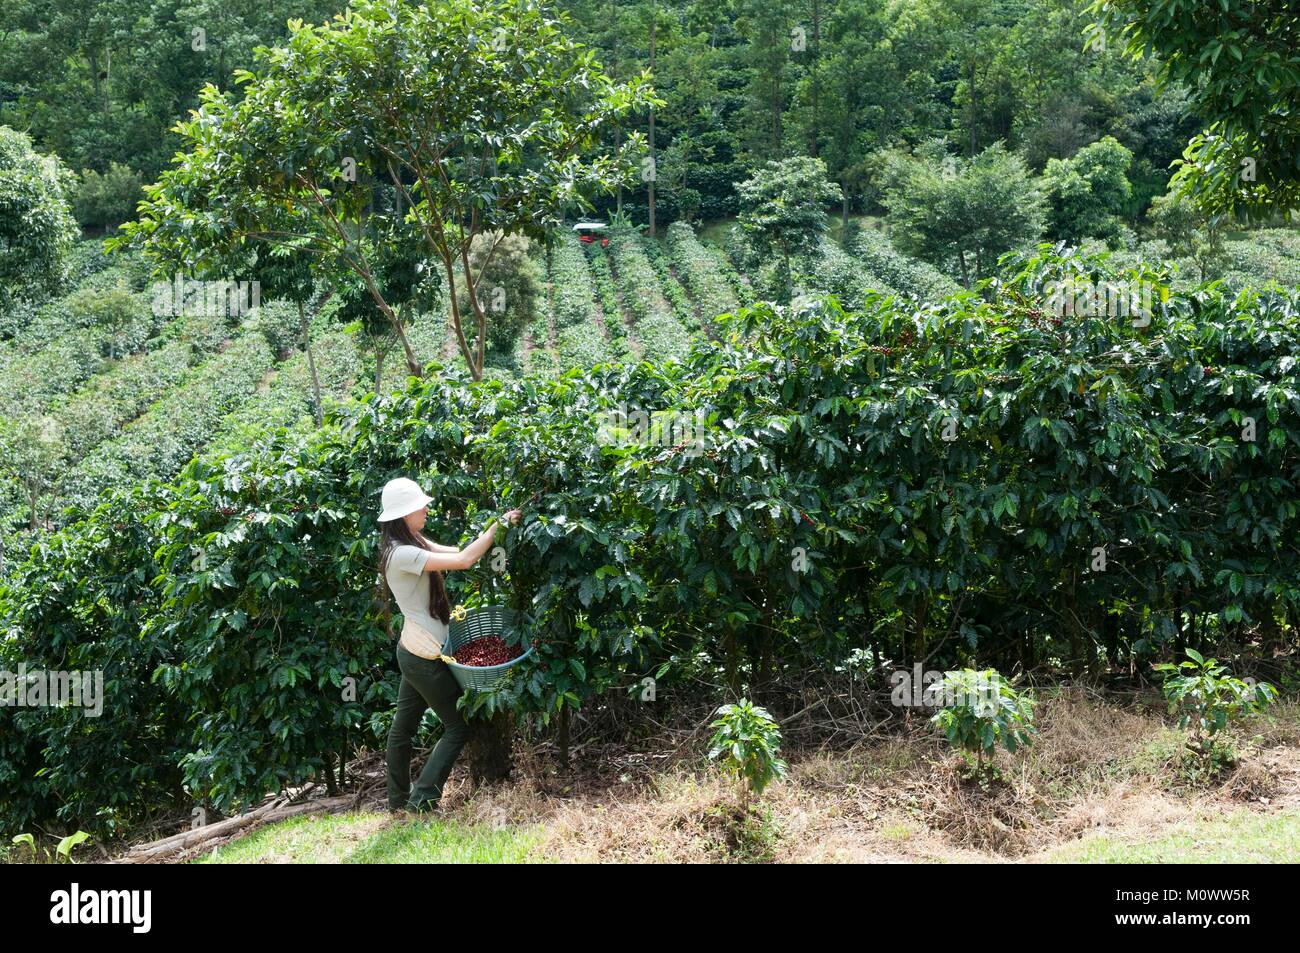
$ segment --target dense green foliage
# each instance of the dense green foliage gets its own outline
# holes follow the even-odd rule
[[[59,289],[65,277],[64,260],[75,235],[75,224],[69,208],[68,194],[72,178],[57,157],[40,155],[34,151],[29,137],[6,126],[0,126],[0,303],[7,305],[12,295],[38,295]]]
[[[139,173],[118,162],[111,162],[104,174],[88,168],[81,173],[73,198],[73,210],[78,222],[84,225],[108,228],[117,226],[133,217],[137,203],[142,196],[143,183]]]
[[[179,146],[179,140],[167,134],[178,118],[197,105],[198,92],[207,81],[227,87],[234,69],[248,63],[256,46],[280,41],[287,33],[286,21],[295,16],[317,22],[341,8],[338,3],[313,0],[205,0],[189,3],[122,0],[112,3],[87,3],[70,0],[17,0],[0,10],[6,42],[0,57],[0,122],[39,129],[42,147],[59,153],[73,170],[108,171],[114,161],[141,172],[151,182]]]
[[[393,706],[394,660],[374,603],[374,512],[385,480],[410,474],[435,496],[430,536],[454,544],[504,507],[529,500],[524,521],[504,536],[506,562],[451,576],[453,602],[504,601],[524,615],[538,649],[497,694],[466,699],[472,717],[509,707],[530,734],[616,693],[705,685],[782,709],[790,683],[849,671],[877,687],[885,671],[925,660],[969,688],[997,670],[1053,675],[1140,673],[1186,653],[1202,667],[1168,683],[1208,733],[1259,700],[1194,653],[1292,642],[1300,619],[1299,236],[1286,220],[1238,233],[1222,211],[1275,212],[1294,205],[1293,135],[1294,15],[1279,3],[1033,0],[831,0],[805,5],[749,0],[490,0],[358,0],[341,18],[313,3],[202,6],[20,0],[0,13],[0,122],[0,163],[0,668],[105,670],[106,713],[0,707],[0,827],[123,828],[161,808],[200,803],[228,812],[381,744]],[[263,305],[254,316],[160,311],[148,279],[234,277],[258,281]],[[748,703],[722,711],[714,746],[759,787],[777,768],[775,727]],[[1029,708],[1012,692],[994,715],[956,708],[937,720],[954,742],[981,755],[1024,738]],[[1136,284],[1154,292],[1150,323],[1054,303],[1052,287],[1078,280]],[[581,243],[565,222],[591,199],[612,221],[607,243]],[[124,232],[108,243],[72,243],[79,223]],[[1207,121],[1174,185],[1169,164]],[[610,425],[640,410],[651,427]]]
[[[525,236],[517,234],[482,233],[476,237],[467,258],[468,269],[475,276],[474,285],[482,300],[480,307],[486,317],[487,347],[499,351],[513,344],[522,329],[534,320],[540,288],[538,269],[530,253],[530,242]],[[463,282],[457,281],[460,313],[470,313],[469,294]]]
[[[926,300],[935,300],[957,291],[958,285],[944,273],[926,263],[903,255],[877,230],[862,230],[848,249],[868,275],[875,276],[885,287]]]
[[[1300,10],[1289,0],[1094,0],[1091,10],[1100,18],[1099,31],[1111,30],[1134,56],[1156,53],[1170,78],[1189,87],[1192,108],[1208,126],[1190,142],[1176,177],[1176,187],[1196,198],[1207,211],[1240,213],[1257,218],[1300,209],[1300,119],[1295,110],[1296,93],[1300,88]]]
[[[1079,150],[1075,155],[1065,160],[1049,159],[1044,174],[1050,208],[1048,229],[1053,237],[1075,243],[1090,237],[1119,243],[1122,216],[1133,190],[1126,174],[1132,162],[1132,153],[1113,138],[1108,136]]]
[[[1159,60],[1125,58],[1122,25],[1160,14],[1161,3],[1108,3],[1115,16],[1105,43],[1084,34],[1088,25],[1111,11],[1090,12],[1088,0],[827,0],[809,5],[738,0],[563,0],[553,6],[572,15],[566,33],[592,47],[613,77],[630,78],[653,65],[655,87],[664,104],[655,110],[658,221],[670,222],[696,206],[705,221],[736,214],[736,185],[764,161],[799,154],[822,158],[844,194],[843,210],[869,211],[877,192],[869,157],[872,150],[946,137],[969,158],[1000,139],[1035,168],[1110,134],[1133,152],[1138,215],[1151,195],[1164,193],[1172,162],[1201,126],[1192,110],[1208,97],[1222,98],[1223,81],[1240,74],[1252,91],[1231,106],[1235,113],[1273,117],[1295,62],[1288,58],[1283,0],[1194,15],[1195,2],[1178,3],[1178,29],[1153,34]],[[233,70],[251,67],[254,47],[284,42],[290,17],[318,24],[344,9],[343,1],[287,0],[180,5],[131,0],[76,6],[64,0],[19,0],[0,11],[6,43],[0,46],[0,122],[34,131],[40,150],[56,152],[74,171],[110,174],[115,161],[153,182],[182,144],[172,125],[199,103],[206,82],[237,95]],[[1227,46],[1219,56],[1210,46],[1223,20],[1254,32],[1239,61]],[[649,129],[647,109],[623,117],[603,135],[608,148]],[[645,180],[623,188],[618,204],[645,221],[649,185]],[[1202,92],[1194,74],[1212,58],[1216,84]],[[82,224],[104,224],[116,217],[86,206]],[[1163,89],[1158,82],[1165,58],[1175,67],[1175,82]],[[1261,176],[1272,173],[1261,152]],[[657,49],[650,63],[651,28]]]
[[[828,181],[824,163],[820,159],[798,157],[779,161],[770,161],[750,178],[737,184],[739,213],[737,224],[754,254],[763,260],[774,260],[776,271],[773,291],[778,299],[787,298],[791,283],[791,259],[814,250],[829,228],[824,206],[841,198],[841,190],[835,183]]]
[[[7,823],[134,816],[178,785],[224,809],[306,776],[350,747],[382,738],[392,687],[392,656],[372,601],[375,494],[389,476],[411,472],[439,501],[429,532],[449,543],[509,502],[538,491],[540,499],[506,538],[507,568],[457,581],[456,601],[502,598],[526,614],[540,647],[503,690],[476,703],[511,706],[534,724],[652,672],[663,684],[707,672],[769,692],[787,670],[842,664],[862,651],[885,667],[931,656],[936,663],[1065,670],[1146,664],[1175,649],[1295,624],[1300,606],[1295,491],[1300,474],[1297,295],[1170,294],[1148,328],[1095,315],[1059,322],[1044,313],[1044,282],[1070,274],[1105,275],[1101,262],[1043,255],[1012,270],[987,301],[970,293],[918,308],[879,300],[855,314],[825,302],[783,310],[764,305],[722,320],[725,348],[699,342],[682,361],[598,368],[552,380],[517,378],[471,382],[462,371],[410,382],[405,392],[338,408],[321,431],[284,430],[189,465],[176,482],[116,488],[112,500],[38,543],[0,595],[8,635],[0,651],[31,666],[108,668],[119,708],[105,720],[5,709],[0,756]],[[695,441],[603,437],[603,421],[619,407],[643,408],[699,427]],[[138,754],[108,759],[65,800],[58,774],[109,748]]]

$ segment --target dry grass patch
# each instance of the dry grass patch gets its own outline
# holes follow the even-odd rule
[[[971,779],[965,763],[922,718],[902,719],[891,734],[876,735],[844,750],[789,747],[790,773],[771,784],[749,813],[739,811],[737,787],[705,761],[701,750],[687,749],[685,760],[669,765],[671,744],[650,742],[640,751],[594,739],[575,750],[572,769],[559,769],[545,748],[521,746],[512,781],[473,789],[459,768],[444,794],[447,822],[477,830],[537,830],[537,838],[520,846],[529,859],[566,862],[992,862],[1088,859],[1098,850],[1122,858],[1125,843],[1154,855],[1205,826],[1262,822],[1300,806],[1300,736],[1294,703],[1231,732],[1240,761],[1232,768],[1214,775],[1189,773],[1181,732],[1172,727],[1159,697],[1150,693],[1117,700],[1078,686],[1039,689],[1034,745],[1014,755],[996,754],[997,778],[981,783]],[[339,853],[359,832],[340,832],[339,852],[324,842],[325,854]]]
[[[549,855],[565,861],[628,862],[715,862],[729,859],[737,847],[729,825],[741,822],[731,811],[735,798],[733,784],[717,776],[690,772],[679,768],[662,774],[654,791],[629,790],[623,798],[592,803],[585,800],[563,806],[551,819],[548,838],[543,848]]]

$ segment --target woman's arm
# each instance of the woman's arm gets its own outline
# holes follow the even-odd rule
[[[424,566],[424,572],[467,570],[477,563],[487,551],[494,540],[498,523],[494,519],[477,539],[462,550],[439,546],[436,551],[428,556]],[[518,521],[520,514],[519,510],[511,510],[506,515],[507,521],[514,523]]]
[[[461,551],[458,548],[435,543],[426,539],[425,541],[429,549],[438,553],[457,553]]]

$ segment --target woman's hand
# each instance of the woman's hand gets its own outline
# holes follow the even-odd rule
[[[496,537],[499,522],[494,518],[482,531],[475,541],[463,549],[458,549],[430,544],[432,550],[424,567],[424,571],[449,571],[469,569],[477,563],[492,545]],[[510,525],[517,524],[523,515],[521,509],[512,509],[503,514],[501,520]]]

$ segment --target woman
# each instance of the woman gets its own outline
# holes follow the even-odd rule
[[[422,534],[431,500],[411,479],[399,478],[388,482],[383,489],[380,525],[379,569],[405,620],[396,652],[401,677],[396,714],[387,740],[387,786],[390,811],[435,809],[450,770],[469,736],[469,727],[456,709],[461,690],[441,657],[450,619],[450,607],[442,576],[447,571],[470,569],[493,543],[498,523],[494,520],[473,543],[462,550],[429,542]],[[412,740],[427,707],[433,708],[445,729],[412,790],[409,784]],[[517,523],[521,511],[513,509],[504,515],[507,522]],[[385,591],[386,618],[389,603]]]

